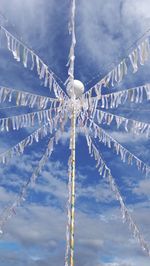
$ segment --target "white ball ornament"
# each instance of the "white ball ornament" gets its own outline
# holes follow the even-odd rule
[[[81,81],[77,80],[74,80],[74,83],[73,92],[70,88],[67,92],[70,97],[74,96],[72,95],[74,94],[76,98],[80,98],[81,96],[84,92],[84,85]]]

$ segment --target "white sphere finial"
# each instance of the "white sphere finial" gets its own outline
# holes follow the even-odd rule
[[[74,80],[73,84],[74,84],[73,90],[75,91],[73,91],[70,89],[67,90],[68,95],[71,97],[74,95],[72,94],[74,94],[76,98],[82,97],[81,96],[84,92],[84,85],[81,81],[77,80]]]

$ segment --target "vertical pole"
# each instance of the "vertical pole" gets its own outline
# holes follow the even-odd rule
[[[75,107],[74,105],[72,110],[71,125],[71,141],[70,145],[71,151],[71,215],[70,232],[70,266],[74,266],[74,238],[75,220],[75,152],[76,152],[75,148],[76,140],[75,142],[76,132],[76,112]]]

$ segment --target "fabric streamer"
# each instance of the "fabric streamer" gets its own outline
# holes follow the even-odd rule
[[[138,70],[138,52],[137,47],[129,56],[133,69],[133,73],[136,73]]]
[[[143,66],[148,59],[149,57],[150,47],[149,40],[148,38],[142,42],[138,47],[139,51],[139,57],[141,66],[142,64]]]

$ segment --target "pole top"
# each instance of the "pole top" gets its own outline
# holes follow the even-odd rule
[[[80,81],[78,80],[74,80],[73,83],[73,89],[71,88],[69,88],[67,92],[70,97],[72,98],[73,96],[74,94],[76,99],[81,97],[84,92],[84,84]]]

